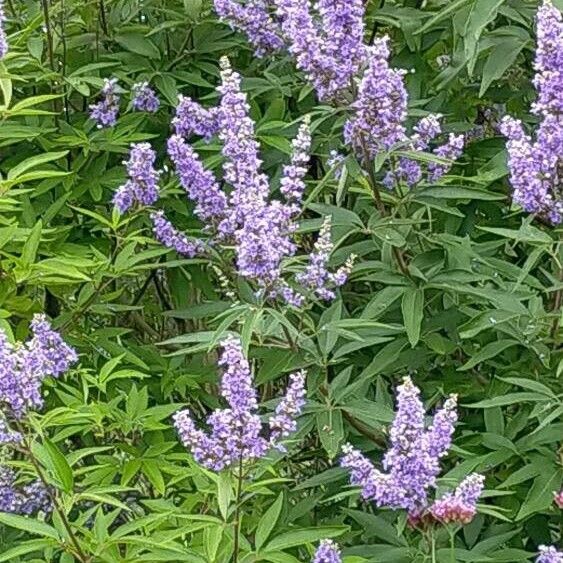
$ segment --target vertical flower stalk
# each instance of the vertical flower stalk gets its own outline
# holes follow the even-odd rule
[[[6,31],[5,30],[6,18],[4,6],[4,1],[0,0],[0,61],[7,55],[9,48]]]
[[[348,88],[351,80],[365,62],[367,55],[367,50],[363,42],[364,28],[363,20],[364,6],[362,0],[322,0],[317,3],[318,18],[314,18],[313,9],[310,0],[275,0],[277,12],[290,53],[294,56],[297,68],[303,71],[316,90],[319,99],[326,101],[339,99]]]
[[[342,466],[350,470],[352,484],[361,487],[361,495],[366,500],[373,500],[377,506],[395,509],[406,509],[411,523],[415,523],[428,515],[441,522],[468,523],[476,514],[476,502],[482,491],[484,478],[476,473],[467,477],[453,493],[448,493],[430,505],[428,498],[428,491],[435,487],[440,468],[440,459],[446,455],[451,446],[454,429],[457,419],[457,401],[455,396],[450,396],[436,413],[430,427],[426,428],[424,407],[420,399],[420,391],[408,377],[397,389],[397,411],[389,432],[390,446],[383,459],[383,472],[379,470],[360,452],[348,445],[343,450]]]
[[[100,101],[90,106],[90,118],[96,122],[98,128],[106,128],[115,126],[119,111],[119,106],[120,98],[116,91],[117,83],[117,78],[107,79],[106,77],[101,93],[102,97]]]
[[[269,9],[270,2],[266,0],[245,0],[244,6],[237,0],[214,0],[214,7],[219,17],[233,29],[243,32],[254,47],[256,56],[261,57],[282,49],[284,45],[277,22],[273,19]]]
[[[346,122],[344,133],[346,142],[352,146],[362,158],[367,157],[373,159],[379,152],[390,149],[394,144],[406,141],[406,133],[404,122],[407,116],[407,93],[404,85],[403,78],[405,71],[391,68],[389,64],[390,51],[388,36],[376,40],[369,53],[369,64],[359,85],[357,100],[352,105],[354,115]]]
[[[543,546],[539,546],[539,554],[536,560],[536,563],[563,563],[563,552],[559,551],[553,546],[545,546],[541,545]]]
[[[563,38],[563,18],[558,9],[554,7],[550,0],[544,0],[537,13],[537,43],[534,85],[538,93],[537,100],[530,109],[541,119],[534,139],[526,134],[521,122],[506,115],[501,124],[501,132],[507,137],[508,163],[514,201],[527,212],[535,213],[554,224],[563,222],[563,192],[561,186],[563,143],[563,96],[562,92]]]
[[[342,563],[341,552],[337,544],[331,540],[327,539],[321,541],[312,561],[312,563]]]
[[[208,433],[198,429],[189,411],[185,410],[178,412],[174,417],[174,423],[180,439],[184,446],[189,449],[197,462],[208,469],[215,471],[226,469],[236,469],[266,455],[272,446],[276,448],[284,438],[296,429],[296,419],[301,414],[304,404],[304,382],[305,374],[301,372],[290,376],[290,384],[286,396],[279,404],[275,414],[270,419],[270,436],[269,440],[262,436],[262,424],[258,413],[257,393],[254,388],[249,363],[243,353],[240,341],[236,338],[230,337],[222,343],[223,351],[218,363],[223,370],[220,387],[220,394],[227,403],[227,408],[214,410],[207,418]]]
[[[319,234],[319,237],[309,258],[309,262],[304,272],[297,274],[296,281],[308,290],[312,291],[319,299],[330,301],[337,297],[334,289],[345,284],[353,267],[355,256],[351,255],[345,265],[332,274],[328,269],[328,263],[334,246],[331,236],[331,217],[327,216],[324,221]]]
[[[156,113],[160,106],[160,102],[154,90],[149,86],[148,82],[144,81],[133,85],[132,90],[132,105],[135,110],[151,113]]]
[[[158,181],[160,176],[160,172],[155,170],[154,166],[156,159],[156,153],[149,143],[132,144],[129,154],[129,159],[124,162],[129,178],[116,192],[114,196],[113,203],[120,213],[124,213],[136,203],[145,206],[153,205],[158,199],[159,195]]]

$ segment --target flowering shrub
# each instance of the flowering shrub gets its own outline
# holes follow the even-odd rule
[[[382,0],[205,0],[64,2],[0,0],[0,561],[82,562],[189,561],[196,563],[345,563],[562,562],[563,453],[562,318],[563,295],[561,97],[563,3],[555,0]]]

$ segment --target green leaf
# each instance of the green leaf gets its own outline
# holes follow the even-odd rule
[[[52,540],[40,539],[35,540],[29,540],[20,542],[14,547],[5,551],[0,554],[0,562],[11,562],[19,560],[20,556],[47,549],[56,545]]]
[[[278,521],[283,505],[284,496],[283,498],[283,492],[279,494],[276,500],[268,509],[261,518],[256,531],[255,538],[256,550],[259,551],[269,537],[272,531],[275,527]]]
[[[334,458],[339,454],[344,438],[344,432],[342,414],[341,410],[337,409],[328,409],[317,414],[317,430],[322,444],[330,459]]]
[[[531,515],[545,510],[550,507],[553,501],[553,492],[559,490],[563,472],[560,468],[553,472],[545,471],[536,477],[532,486],[529,490],[526,499],[522,505],[516,517],[517,522]]]
[[[23,267],[28,268],[35,262],[40,241],[41,237],[42,229],[42,222],[40,219],[35,225],[31,231],[22,251],[21,259]]]
[[[474,403],[463,405],[469,408],[485,408],[515,405],[525,402],[536,402],[549,400],[544,394],[528,392],[519,392],[517,393],[510,393],[498,396],[498,397],[487,399]]]
[[[473,368],[478,364],[495,357],[502,352],[507,349],[518,344],[518,341],[511,339],[504,339],[492,342],[484,346],[478,353],[471,357],[472,358],[457,370],[460,371],[466,371]]]
[[[45,437],[43,444],[50,460],[54,474],[60,482],[63,490],[67,493],[72,493],[74,482],[73,471],[64,455],[53,442],[46,438]]]
[[[334,526],[332,527],[318,527],[302,529],[289,532],[279,535],[269,542],[265,548],[266,552],[276,551],[307,544],[315,544],[322,539],[327,539],[339,536],[346,532],[349,528],[342,526]]]
[[[414,348],[420,339],[421,326],[424,314],[424,290],[417,288],[406,288],[403,294],[401,306],[404,324],[411,347]]]
[[[45,523],[30,517],[26,517],[14,514],[0,512],[0,522],[7,526],[25,531],[27,533],[48,537],[60,541],[60,537],[59,534],[55,528]]]
[[[153,59],[160,59],[160,52],[153,42],[141,34],[137,33],[129,33],[125,34],[119,34],[115,36],[115,40],[124,48],[139,55]]]

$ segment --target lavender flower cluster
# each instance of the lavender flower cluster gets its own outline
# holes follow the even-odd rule
[[[435,487],[440,468],[440,459],[447,454],[450,447],[457,417],[455,396],[450,396],[436,413],[430,428],[425,427],[425,410],[420,397],[420,391],[413,383],[407,376],[397,390],[397,410],[390,432],[390,447],[383,459],[383,472],[379,470],[360,452],[349,445],[345,446],[341,465],[350,471],[352,484],[360,486],[364,500],[373,500],[377,506],[395,509],[406,509],[411,523],[415,523],[425,516],[430,515],[440,522],[468,523],[476,513],[476,502],[482,492],[484,479],[481,475],[473,474],[467,477],[453,493],[448,493],[430,505],[428,497],[429,490]]]
[[[4,4],[3,0],[0,0],[0,60],[4,58],[8,52],[9,47],[6,34],[4,27],[6,19],[4,8]]]
[[[25,343],[11,344],[5,332],[0,329],[0,404],[6,416],[21,419],[31,409],[37,409],[42,407],[43,401],[41,394],[41,386],[44,379],[49,376],[57,377],[66,372],[77,359],[77,353],[62,340],[61,336],[53,330],[44,315],[35,315],[31,323],[32,338]],[[6,428],[4,420],[2,433],[4,437],[9,436],[8,442],[16,441],[17,433],[12,433]]]
[[[31,323],[32,337],[25,343],[11,344],[5,332],[0,329],[0,444],[9,450],[17,447],[23,442],[23,436],[17,429],[29,410],[41,408],[43,404],[41,389],[42,382],[47,377],[57,377],[66,372],[77,359],[76,352],[62,340],[61,336],[53,330],[44,315],[35,315]],[[0,464],[0,511],[28,515],[41,511],[51,512],[51,497],[43,483],[37,480],[20,486],[17,482],[18,478],[16,472],[10,467]],[[16,425],[15,431],[10,425]]]
[[[90,117],[96,124],[99,129],[113,127],[116,125],[120,107],[120,96],[117,90],[118,86],[118,82],[116,78],[106,78],[101,92],[101,98],[97,103],[90,105]],[[160,108],[160,101],[155,92],[146,81],[133,84],[131,91],[132,97],[132,106],[134,110],[151,113],[155,113]]]
[[[154,113],[157,112],[160,106],[160,102],[154,90],[149,86],[148,82],[144,81],[133,85],[132,92],[133,97],[132,102],[133,108],[138,111],[142,111],[150,113]]]
[[[96,104],[90,105],[90,117],[96,124],[99,129],[103,128],[112,127],[116,125],[119,109],[120,97],[116,90],[117,84],[117,79],[113,78],[109,79],[106,78],[101,92],[101,99]]]
[[[36,480],[21,486],[17,484],[17,477],[16,473],[12,468],[0,465],[0,512],[5,512],[23,515],[31,515],[40,511],[47,513],[52,512],[52,503],[50,495],[44,484],[40,481]]]
[[[376,40],[370,50],[369,62],[359,85],[357,99],[352,103],[353,115],[345,124],[344,135],[346,143],[352,146],[362,161],[368,161],[398,145],[409,151],[428,151],[430,143],[442,132],[440,120],[441,116],[437,114],[431,114],[420,120],[413,128],[413,134],[409,137],[406,127],[408,97],[404,82],[405,71],[392,68],[389,64],[390,51],[389,46],[389,37],[385,36]],[[432,151],[436,156],[452,162],[432,163],[428,166],[428,181],[436,182],[449,171],[453,162],[461,156],[465,141],[463,135],[450,134],[447,142]],[[386,187],[391,188],[399,181],[411,186],[420,182],[423,176],[420,164],[413,159],[401,158],[396,168],[387,174],[383,182]]]
[[[553,546],[545,546],[541,545],[543,546],[539,546],[539,555],[536,560],[536,563],[563,563],[563,552],[559,551]]]
[[[329,301],[334,299],[336,296],[333,288],[341,286],[345,284],[353,267],[355,256],[351,255],[343,266],[333,273],[328,270],[328,262],[332,251],[334,247],[331,237],[331,217],[327,217],[324,222],[320,232],[319,237],[309,258],[309,262],[304,272],[297,275],[296,280],[303,286],[311,290],[320,299]]]
[[[336,543],[331,540],[322,540],[316,552],[312,563],[340,563],[342,562],[340,549]]]
[[[328,271],[327,264],[331,248],[330,232],[324,232],[311,258],[311,264],[305,274],[297,279],[304,282],[300,292],[283,279],[282,265],[284,260],[294,255],[297,248],[292,236],[297,227],[296,221],[306,186],[304,179],[308,168],[311,139],[309,120],[305,118],[293,142],[291,162],[283,167],[280,188],[283,200],[270,198],[269,178],[262,172],[258,143],[255,137],[255,126],[249,115],[250,108],[246,96],[241,90],[241,77],[231,69],[228,59],[222,58],[221,66],[220,104],[208,109],[187,97],[181,97],[172,124],[176,132],[168,140],[168,153],[180,182],[188,197],[195,205],[195,213],[204,224],[212,238],[211,242],[229,243],[234,246],[238,274],[255,283],[261,296],[273,299],[278,297],[295,306],[301,306],[304,301],[302,289],[327,300],[336,296],[332,288],[344,285],[351,268],[351,262],[333,274]],[[216,134],[222,144],[224,181],[231,187],[230,193],[225,192],[212,173],[204,167],[198,155],[185,139],[192,135],[199,135],[208,143]],[[189,242],[162,214],[152,215],[155,238],[186,256],[192,256],[202,248]]]
[[[158,183],[160,172],[155,170],[154,165],[156,158],[156,154],[149,143],[132,144],[128,161],[124,162],[126,166],[129,178],[127,182],[118,189],[114,196],[113,204],[122,214],[136,203],[143,205],[152,205],[157,201],[159,196]]]
[[[215,9],[220,18],[230,25],[234,29],[238,29],[246,34],[250,42],[254,45],[256,55],[260,57],[283,48],[284,43],[280,35],[280,29],[269,8],[270,0],[249,0],[243,5],[236,0],[214,0]]]
[[[368,56],[368,51],[363,41],[364,31],[363,17],[365,10],[363,0],[319,0],[316,4],[317,13],[315,18],[310,0],[275,0],[276,12],[281,22],[281,28],[290,52],[295,58],[297,67],[304,72],[314,87],[320,100],[334,100],[342,97],[344,91],[350,87],[351,81],[365,63]]]
[[[404,82],[405,71],[391,68],[389,64],[390,50],[388,36],[377,38],[371,47],[364,43],[364,2],[360,0],[317,0],[314,8],[309,0],[292,0],[248,1],[243,4],[236,0],[215,0],[216,10],[223,19],[246,34],[260,54],[280,50],[280,34],[299,67],[314,87],[320,100],[338,102],[347,100],[353,92],[356,98],[350,106],[353,115],[346,122],[344,132],[345,143],[352,147],[362,160],[373,159],[380,153],[398,145],[408,151],[427,151],[431,141],[442,132],[438,116],[431,115],[421,120],[410,137],[406,132],[407,106],[408,97]],[[428,181],[435,183],[450,170],[452,163],[461,156],[466,141],[463,135],[450,134],[446,142],[432,151],[444,161],[428,165]],[[385,176],[384,184],[391,189],[400,181],[411,187],[422,180],[422,168],[416,160],[401,157],[397,166]],[[258,27],[267,34],[258,36],[254,26]],[[277,19],[272,18],[273,6]],[[258,22],[269,22],[261,27]]]
[[[508,163],[514,201],[526,211],[537,214],[555,224],[560,224],[563,220],[563,191],[561,183],[563,171],[563,19],[559,10],[552,5],[551,0],[544,0],[537,13],[537,46],[535,64],[536,75],[534,83],[538,93],[537,101],[532,105],[532,112],[540,118],[534,141],[525,131],[522,122],[510,116],[504,117],[501,124],[501,132],[507,137]]]
[[[305,373],[301,372],[291,375],[286,395],[278,406],[275,413],[269,420],[270,435],[269,440],[262,435],[262,424],[259,416],[256,392],[253,386],[250,365],[243,353],[240,341],[233,336],[222,342],[223,350],[219,363],[223,370],[220,389],[221,395],[228,404],[228,408],[215,410],[207,419],[210,434],[198,429],[188,409],[178,412],[174,417],[174,423],[182,444],[190,450],[196,461],[203,466],[214,471],[218,471],[264,457],[271,447],[280,447],[280,441],[296,429],[296,418],[301,414],[305,401]]]
[[[215,9],[219,16],[232,27],[245,33],[255,49],[257,56],[263,56],[286,47],[294,57],[298,68],[303,71],[314,87],[321,100],[331,100],[341,97],[344,90],[349,88],[351,79],[357,74],[366,60],[367,52],[363,39],[364,33],[363,17],[365,10],[363,0],[320,0],[315,3],[315,10],[309,0],[247,0],[243,3],[237,0],[214,0]]]

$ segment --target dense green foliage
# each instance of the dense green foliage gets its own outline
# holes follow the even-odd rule
[[[532,559],[539,545],[561,542],[562,512],[552,502],[563,481],[562,231],[524,214],[511,204],[504,139],[495,132],[499,116],[507,112],[531,123],[535,0],[388,0],[367,2],[367,29],[392,36],[394,66],[416,70],[407,76],[411,119],[436,110],[446,115],[449,131],[480,130],[450,174],[437,185],[421,184],[401,196],[382,190],[385,215],[378,209],[361,164],[349,155],[340,178],[326,164],[331,149],[342,150],[343,110],[319,103],[287,54],[256,59],[246,39],[218,21],[207,0],[41,0],[10,0],[5,4],[10,51],[0,66],[0,326],[16,339],[25,339],[32,313],[44,311],[80,355],[80,365],[61,380],[46,382],[46,407],[30,419],[32,447],[66,514],[31,519],[0,513],[0,561],[72,561],[82,552],[84,561],[122,562],[147,561],[229,562],[233,553],[236,482],[229,472],[216,474],[199,467],[181,445],[171,424],[171,415],[186,404],[199,420],[217,405],[217,346],[228,332],[239,333],[251,359],[261,401],[271,408],[294,369],[306,368],[308,403],[288,451],[262,459],[242,490],[241,561],[307,562],[321,538],[337,537],[349,562],[514,562]],[[113,193],[127,176],[122,162],[132,142],[149,141],[157,151],[162,198],[158,206],[195,237],[202,228],[169,167],[165,145],[179,92],[209,105],[216,101],[220,57],[228,53],[251,103],[265,167],[274,190],[301,116],[311,114],[314,156],[307,178],[306,202],[298,233],[299,246],[310,251],[325,215],[332,215],[335,265],[341,265],[352,252],[358,256],[350,279],[333,303],[313,302],[303,310],[260,301],[221,257],[185,259],[155,243],[146,211],[118,215],[112,204]],[[403,514],[363,504],[338,461],[342,445],[349,441],[378,461],[385,448],[387,427],[393,417],[393,389],[405,374],[413,376],[430,410],[451,393],[459,394],[460,416],[453,449],[444,461],[440,486],[452,487],[473,470],[486,475],[486,489],[475,520],[463,528],[438,528],[432,538],[408,527]],[[117,77],[122,93],[122,113],[115,128],[97,129],[87,114],[106,77]],[[155,115],[131,111],[129,89],[140,80],[150,81],[162,101]],[[197,141],[194,146],[220,178],[221,146]],[[32,476],[36,470],[24,455],[9,462]],[[452,58],[443,70],[439,58]]]

